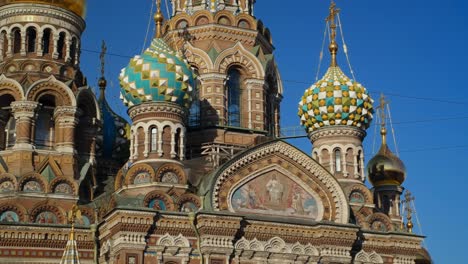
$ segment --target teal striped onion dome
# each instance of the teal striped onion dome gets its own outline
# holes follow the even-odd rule
[[[373,107],[373,101],[366,88],[359,83],[347,77],[339,67],[330,67],[327,71],[323,78],[306,90],[299,103],[299,115],[301,124],[306,130],[309,133],[324,127],[339,125],[352,126],[364,129],[368,128],[373,117],[374,110]]]
[[[170,102],[175,103],[188,109],[192,100],[191,94],[195,87],[194,75],[190,67],[187,63],[180,55],[167,45],[163,39],[159,38],[154,38],[150,47],[142,54],[131,59],[129,65],[121,71],[120,77],[121,93],[121,98],[127,107],[141,104],[145,102]]]

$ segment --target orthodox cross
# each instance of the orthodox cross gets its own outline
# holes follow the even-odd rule
[[[336,21],[336,17],[340,11],[340,9],[336,8],[336,5],[334,1],[332,1],[329,9],[330,13],[326,20],[330,23],[330,37],[331,41],[329,47],[330,52],[332,57],[331,64],[332,68],[337,66],[336,55],[338,50],[338,46],[336,42],[336,27],[337,29]]]
[[[105,67],[105,55],[107,51],[107,47],[105,42],[106,41],[102,40],[101,51],[100,55],[101,71],[101,77],[104,77]]]
[[[412,233],[413,229],[412,216],[413,210],[411,205],[412,203],[415,199],[409,191],[407,190],[405,194],[405,200],[403,201],[405,204],[405,208],[407,221],[407,225],[406,226],[409,233]]]

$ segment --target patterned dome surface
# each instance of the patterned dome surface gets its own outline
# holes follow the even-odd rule
[[[152,42],[151,46],[140,56],[136,56],[132,59],[127,67],[122,70],[120,76],[121,94],[121,98],[125,104],[129,106],[138,105],[145,102],[172,102],[184,107],[189,108],[192,99],[191,94],[195,86],[194,75],[189,66],[185,61],[160,38],[155,38]]]
[[[300,116],[301,124],[309,133],[323,127],[337,125],[342,125],[353,126],[365,129],[368,128],[373,117],[373,101],[369,95],[367,89],[357,82],[347,77],[339,67],[330,67],[323,78],[306,90],[299,104],[299,110],[298,115]]]
[[[78,15],[82,17],[84,17],[86,12],[86,0],[0,0],[0,6],[7,5],[7,4],[24,3],[45,4],[61,7],[69,10]]]

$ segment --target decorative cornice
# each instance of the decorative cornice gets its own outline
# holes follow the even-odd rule
[[[141,114],[153,113],[158,112],[164,112],[179,115],[183,120],[184,116],[185,118],[186,112],[183,107],[180,106],[176,104],[164,102],[147,102],[149,103],[145,103],[138,105],[132,106],[128,111],[129,115],[132,120],[136,117]]]
[[[40,5],[33,5],[26,3],[19,3],[15,4],[11,4],[0,7],[0,21],[7,21],[10,23],[21,22],[12,20],[11,17],[18,16],[27,16],[30,18],[35,15],[40,16],[48,17],[50,19],[41,21],[41,20],[36,21],[24,20],[22,22],[32,22],[51,23],[50,18],[57,19],[56,23],[52,23],[58,25],[63,26],[63,22],[69,23],[75,26],[79,31],[75,33],[80,33],[84,31],[85,27],[85,21],[79,16],[71,12],[64,9],[47,5],[42,6]],[[3,25],[4,23],[0,24]]]
[[[356,137],[360,139],[362,141],[367,134],[365,130],[359,128],[347,126],[332,126],[330,127],[321,128],[315,131],[309,133],[308,136],[311,141],[314,142],[319,139],[324,137],[339,136],[345,136]]]

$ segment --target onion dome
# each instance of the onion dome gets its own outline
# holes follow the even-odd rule
[[[121,98],[125,104],[129,106],[138,105],[147,102],[170,102],[175,103],[182,107],[189,108],[192,99],[191,94],[195,86],[194,75],[188,63],[161,38],[161,26],[163,18],[159,8],[155,18],[157,25],[157,36],[152,41],[151,45],[142,55],[136,56],[132,59],[127,67],[122,70],[120,76],[121,94]]]
[[[370,160],[367,166],[368,176],[369,181],[374,187],[385,186],[400,186],[404,181],[406,177],[406,170],[404,165],[402,161],[395,155],[391,151],[388,146],[386,142],[386,135],[387,133],[385,121],[386,119],[385,111],[385,107],[387,103],[383,95],[382,94],[380,101],[381,127],[382,144],[380,149],[378,153]]]
[[[368,128],[372,119],[373,107],[373,101],[369,95],[367,90],[359,83],[348,78],[339,67],[330,67],[323,78],[306,90],[299,104],[299,110],[298,114],[301,119],[301,124],[309,133],[322,127],[337,125],[342,125],[353,126],[365,129]]]
[[[84,17],[86,13],[86,0],[0,0],[0,6],[6,5],[9,4],[22,3],[43,4],[55,6],[63,8],[68,10],[84,18]]]
[[[397,156],[392,153],[387,144],[384,141],[379,151],[369,162],[367,166],[368,176],[369,181],[374,187],[385,186],[401,186],[404,181],[406,177],[406,171],[405,167],[403,163]],[[386,133],[384,130],[382,134]]]
[[[104,92],[107,81],[103,78],[100,78],[98,83],[101,91],[101,94],[98,100],[101,113],[102,127],[102,140],[98,140],[98,152],[102,158],[109,160],[114,160],[119,162],[124,161],[128,158],[129,154],[128,148],[129,142],[130,126],[124,118],[118,115],[112,110],[104,96]]]
[[[305,128],[308,133],[324,127],[339,125],[352,126],[364,129],[368,128],[373,117],[373,101],[365,87],[345,75],[337,64],[336,57],[338,49],[338,45],[335,40],[336,36],[336,27],[335,18],[339,10],[335,8],[335,4],[333,2],[330,11],[330,15],[327,20],[330,22],[330,35],[331,41],[329,48],[331,55],[331,64],[325,75],[320,80],[305,91],[299,103],[299,109],[298,114],[300,118],[301,125]]]

